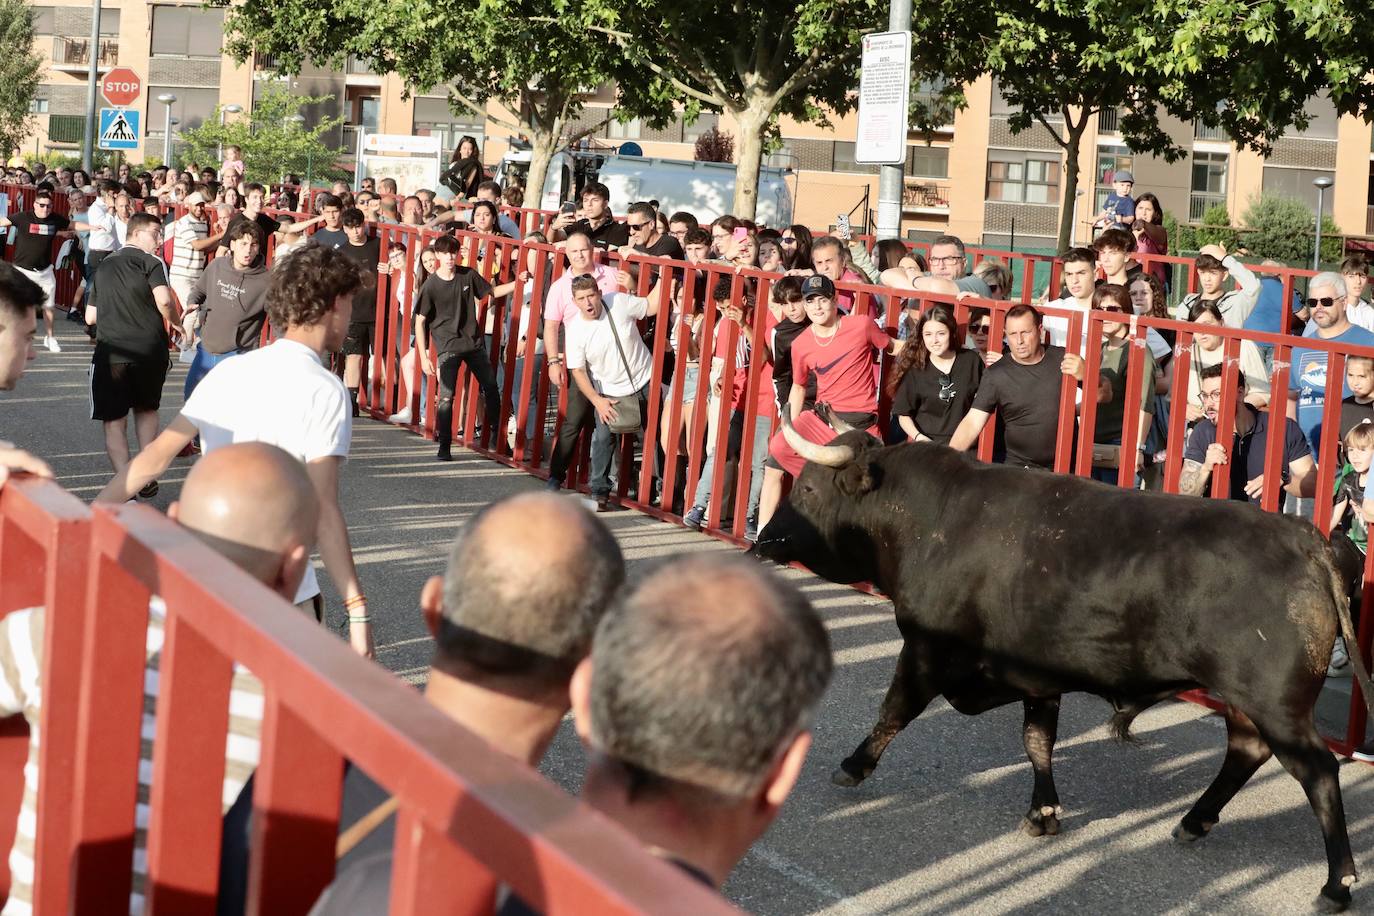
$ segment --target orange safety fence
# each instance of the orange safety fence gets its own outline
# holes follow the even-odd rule
[[[179,913],[214,913],[217,892],[224,745],[233,662],[249,667],[265,685],[261,756],[255,779],[253,855],[249,880],[249,913],[305,914],[333,875],[344,759],[351,760],[395,796],[399,807],[390,913],[492,912],[498,884],[506,885],[540,911],[551,913],[734,913],[725,902],[532,771],[497,752],[253,579],[147,506],[86,507],[53,482],[18,478],[0,490],[0,613],[38,604],[46,608],[35,912],[107,913],[130,894],[149,600],[155,594],[166,602],[166,636],[161,656],[147,852],[149,906]],[[23,781],[26,729],[8,724],[0,743],[0,824],[13,831]]]

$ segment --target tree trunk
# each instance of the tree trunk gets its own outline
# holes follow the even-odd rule
[[[761,103],[755,102],[748,108],[736,114],[740,136],[737,156],[736,183],[732,214],[738,218],[752,220],[756,218],[760,170],[762,162],[764,134],[771,112],[764,109]]]
[[[1066,151],[1060,221],[1057,241],[1058,251],[1062,252],[1070,246],[1074,231],[1075,205],[1079,183],[1079,154],[1081,142],[1089,117],[1083,113],[1076,125],[1065,111]]]
[[[544,205],[542,196],[545,182],[551,160],[559,145],[560,140],[559,131],[562,122],[559,118],[552,128],[537,127],[531,124],[531,158],[526,183],[524,205],[531,208],[540,208]]]

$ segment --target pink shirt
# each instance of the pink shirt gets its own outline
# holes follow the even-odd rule
[[[549,288],[545,301],[544,320],[564,323],[577,314],[578,310],[572,297],[571,286],[575,274],[568,268]],[[618,291],[616,276],[618,271],[608,265],[594,265],[590,272],[604,296]]]

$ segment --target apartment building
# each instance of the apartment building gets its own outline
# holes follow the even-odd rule
[[[142,137],[130,160],[161,155],[166,111],[157,96],[172,94],[173,133],[203,123],[220,106],[236,105],[247,112],[270,84],[283,84],[296,94],[334,97],[306,114],[309,119],[342,115],[345,124],[329,140],[347,152],[355,149],[358,130],[440,136],[447,151],[464,135],[477,136],[488,164],[495,164],[508,148],[512,133],[497,121],[510,117],[494,105],[489,119],[451,111],[441,91],[405,96],[403,83],[393,75],[376,74],[360,61],[349,59],[342,71],[311,68],[294,77],[278,76],[272,60],[260,57],[241,67],[222,55],[223,12],[191,3],[108,1],[102,7],[99,46],[90,48],[91,10],[89,3],[53,0],[35,7],[36,46],[48,68],[35,103],[37,127],[24,152],[78,151],[84,125],[86,67],[93,52],[101,69],[128,65],[144,79]],[[1224,203],[1237,223],[1253,197],[1262,192],[1283,192],[1317,204],[1312,179],[1326,175],[1335,181],[1323,204],[1346,235],[1374,234],[1370,125],[1352,117],[1337,118],[1330,103],[1318,98],[1310,104],[1311,125],[1276,142],[1269,158],[1238,149],[1209,128],[1175,121],[1164,126],[1189,155],[1176,164],[1131,152],[1120,139],[1115,112],[1102,112],[1089,129],[1080,153],[1076,240],[1088,238],[1087,219],[1102,205],[1114,170],[1131,169],[1138,191],[1151,190],[1180,221],[1197,221],[1209,204]],[[992,245],[1050,249],[1055,242],[1065,165],[1063,152],[1041,125],[1016,135],[1008,128],[1011,110],[989,77],[968,87],[968,106],[929,137],[911,136],[904,168],[903,233],[924,237],[945,231]],[[797,220],[813,226],[832,226],[838,213],[849,213],[857,226],[877,207],[878,168],[854,161],[855,115],[835,117],[829,127],[783,121],[780,146],[767,163],[789,169]],[[647,155],[690,160],[696,138],[710,127],[735,132],[729,117],[706,114],[690,125],[680,119],[660,129],[611,119],[614,91],[606,86],[585,99],[584,111],[569,133],[588,132],[590,142],[609,149],[633,140]]]

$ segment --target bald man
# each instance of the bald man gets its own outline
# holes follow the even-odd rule
[[[182,527],[286,600],[280,605],[285,612],[308,563],[318,519],[318,501],[303,464],[276,446],[254,443],[228,446],[200,460],[187,477],[180,500],[167,511]],[[23,713],[28,721],[31,735],[26,775],[38,772],[44,608],[36,607],[14,612],[0,620],[0,717]],[[236,665],[231,690],[231,717],[225,764],[224,799],[234,799],[257,764],[263,690],[260,682],[243,667]],[[13,883],[3,916],[25,916],[32,912],[33,845],[35,840],[37,785],[26,781],[23,804],[9,861]],[[148,661],[142,732],[149,735],[154,728],[157,674],[167,608],[156,595],[150,602],[146,645]],[[137,835],[131,913],[143,913],[145,873],[141,864],[142,834]],[[147,742],[142,755],[148,766],[140,766],[140,786],[147,790],[145,775],[151,773],[151,744]],[[146,818],[146,803],[139,802],[140,817]],[[57,666],[71,660],[52,660]]]
[[[590,657],[579,665],[570,688],[577,730],[590,752],[582,798],[640,839],[647,849],[715,888],[721,887],[732,869],[772,822],[795,783],[811,741],[810,722],[832,673],[832,658],[827,632],[810,604],[796,588],[754,562],[734,554],[707,554],[671,561],[659,567],[604,616],[596,631]]]
[[[513,496],[489,505],[460,530],[452,547],[445,575],[429,578],[420,595],[421,613],[437,644],[424,694],[427,700],[504,754],[534,767],[541,759],[569,708],[569,681],[579,662],[587,656],[595,628],[623,584],[625,572],[619,547],[605,526],[578,504],[543,492]],[[311,916],[387,912],[390,892],[394,819],[387,794],[354,768],[345,780],[342,819],[341,856],[337,881],[319,899]],[[237,878],[221,874],[221,913],[241,911],[242,903],[225,907],[226,886],[246,886],[247,851],[243,851]],[[245,842],[249,827],[226,827],[226,862],[234,842]],[[234,810],[247,813],[251,798],[247,791]]]

